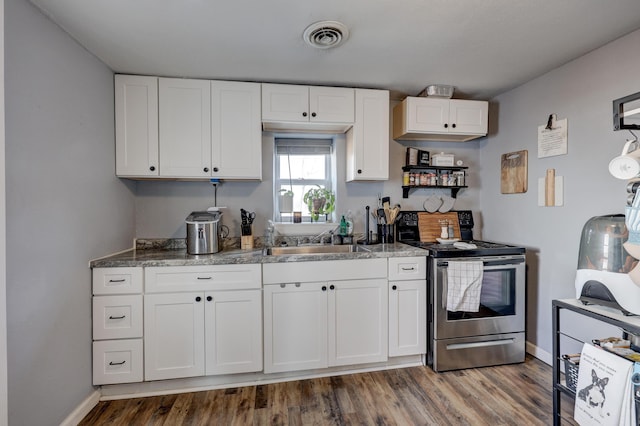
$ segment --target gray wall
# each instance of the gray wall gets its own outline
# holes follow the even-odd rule
[[[6,72],[6,158],[7,254],[8,375],[9,423],[15,425],[57,425],[93,392],[91,366],[91,281],[88,263],[90,259],[130,247],[134,233],[134,194],[128,186],[114,177],[113,82],[112,71],[81,47],[25,0],[5,0]]]
[[[484,238],[526,245],[528,249],[528,340],[546,352],[551,353],[551,301],[555,298],[575,298],[574,284],[581,230],[586,221],[593,216],[623,212],[626,201],[626,181],[615,179],[608,172],[608,163],[614,156],[619,155],[625,140],[631,136],[627,131],[614,132],[612,125],[612,100],[640,91],[640,57],[633,54],[640,44],[640,30],[573,61],[522,86],[496,97],[493,101],[493,119],[498,118],[491,134],[480,146],[481,209],[485,224]],[[500,154],[524,149],[529,153],[529,191],[524,194],[500,194]],[[537,159],[537,127],[545,123],[551,112],[568,121],[568,155]],[[564,207],[537,207],[537,179],[543,177],[547,168],[556,168],[556,174],[564,177]]]
[[[402,167],[405,160],[405,150],[407,146],[415,146],[435,152],[445,151],[454,154],[470,167],[469,180],[471,188],[460,191],[455,209],[476,209],[478,205],[478,179],[476,167],[478,160],[478,142],[457,143],[409,142],[400,143],[390,139],[389,181],[380,182],[345,182],[345,136],[336,134],[335,140],[337,163],[337,213],[342,214],[350,210],[354,216],[354,232],[364,232],[365,205],[376,208],[378,192],[391,197],[392,204],[400,203],[403,209],[421,209],[426,197],[434,193],[449,194],[447,190],[414,190],[407,199],[402,199]],[[141,181],[136,183],[136,236],[140,238],[181,238],[186,236],[184,220],[190,212],[214,205],[214,188],[209,182],[173,182]],[[264,132],[263,137],[263,178],[261,182],[238,182],[226,181],[219,185],[217,193],[217,205],[229,207],[223,213],[223,224],[230,226],[230,235],[239,237],[240,207],[256,212],[257,218],[254,224],[254,235],[263,235],[267,220],[273,217],[273,134]]]

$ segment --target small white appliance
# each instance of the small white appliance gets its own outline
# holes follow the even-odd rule
[[[636,266],[637,261],[626,251],[623,244],[627,241],[629,234],[625,224],[625,216],[621,214],[598,216],[589,219],[584,226],[581,237],[577,270],[575,283],[576,297],[585,304],[592,304],[612,307],[620,310],[626,315],[640,315],[640,287],[633,282],[628,273]]]

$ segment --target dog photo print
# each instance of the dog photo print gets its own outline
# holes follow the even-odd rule
[[[585,343],[581,354],[574,409],[574,418],[581,425],[635,425],[636,421],[631,380],[633,366],[632,362],[600,348]]]

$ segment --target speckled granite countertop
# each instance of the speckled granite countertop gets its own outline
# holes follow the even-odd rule
[[[94,260],[90,262],[90,268],[107,267],[136,267],[169,266],[212,265],[232,264],[271,263],[336,260],[420,256],[426,256],[429,251],[400,243],[362,246],[364,251],[349,253],[332,253],[293,255],[263,255],[262,247],[251,250],[243,250],[233,247],[226,247],[218,253],[207,255],[189,255],[183,245],[177,244],[171,245],[143,244],[137,243],[136,248]]]

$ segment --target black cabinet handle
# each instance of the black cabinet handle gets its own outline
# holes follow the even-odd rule
[[[118,319],[123,319],[127,316],[123,315],[121,316],[109,316],[109,319],[113,320]]]
[[[206,276],[208,277],[197,277],[198,280],[210,280],[213,278],[210,276]]]
[[[362,169],[358,169],[357,172],[359,174],[363,173],[362,172]]]
[[[392,288],[392,290],[397,290],[397,286],[395,285],[393,285]]]
[[[330,290],[334,290],[335,288],[335,286],[334,285],[330,285],[329,289],[330,287]]]
[[[218,172],[219,171],[218,167],[214,167],[213,170],[214,172]]]
[[[109,282],[112,283],[116,283],[125,282],[125,279],[110,279]]]
[[[448,128],[448,124],[445,123],[444,126],[444,128]]]
[[[452,125],[452,128],[456,128],[456,124],[454,122]]]
[[[205,172],[209,172],[209,168],[207,167],[206,167],[202,170]]]
[[[113,366],[116,365],[121,365],[125,364],[126,361],[119,362],[115,362],[111,361],[110,360],[109,365]]]
[[[303,112],[302,115],[303,117],[307,117],[307,112]]]
[[[206,300],[209,301],[209,302],[213,300],[213,297],[211,296],[207,296]]]
[[[196,297],[195,301],[198,302],[199,302],[203,299],[199,296],[197,297]]]
[[[327,289],[327,287],[326,286],[322,286],[321,290],[322,288],[322,291],[326,291]]]
[[[316,117],[316,113],[314,111],[311,115],[312,117]]]
[[[150,171],[155,171],[155,166],[150,166],[149,170],[150,168]]]

